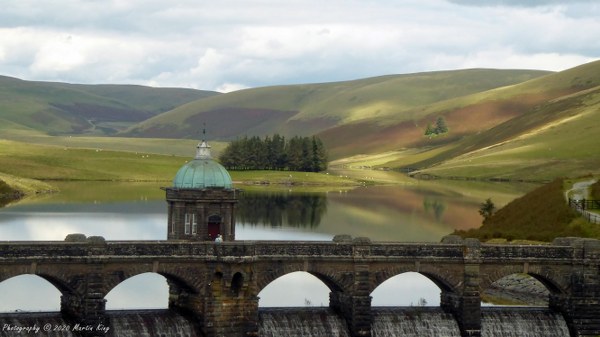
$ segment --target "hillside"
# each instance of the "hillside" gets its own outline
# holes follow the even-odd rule
[[[599,238],[600,232],[597,225],[587,223],[578,217],[580,216],[568,206],[565,200],[562,179],[556,179],[550,183],[543,185],[519,198],[512,201],[489,217],[480,228],[463,231],[458,230],[454,233],[466,237],[478,238],[483,241],[495,238],[504,238],[510,240],[520,239],[540,241],[550,241],[556,237],[563,237],[574,236]]]
[[[472,69],[386,76],[341,82],[267,87],[243,90],[209,98],[187,104],[143,122],[131,128],[125,135],[137,137],[159,137],[187,138],[196,135],[198,122],[206,122],[218,139],[232,139],[241,135],[263,135],[277,133],[285,135],[311,135],[332,128],[367,121],[376,125],[392,125],[420,118],[424,111],[423,107],[442,101],[517,83],[548,74],[542,71],[514,70]],[[353,142],[345,134],[342,141]]]
[[[595,62],[514,86],[509,89],[522,93],[533,92],[544,93],[548,98],[541,102],[523,110],[514,117],[487,129],[463,138],[428,158],[412,164],[417,167],[426,167],[421,173],[445,176],[463,176],[486,178],[499,178],[552,179],[559,176],[577,176],[592,173],[597,173],[600,166],[600,153],[597,149],[600,145],[600,122],[600,62]]]
[[[62,83],[26,81],[10,77],[0,76],[0,134],[8,129],[30,130],[50,134],[73,134],[110,135],[131,125],[188,102],[219,94],[214,92],[174,88],[156,88],[127,85],[83,85]]]
[[[99,85],[95,86],[23,81],[0,76],[0,137],[21,141],[72,147],[83,147],[171,154],[185,154],[187,143],[181,139],[199,139],[202,123],[207,123],[213,145],[247,135],[316,135],[323,140],[332,160],[330,167],[345,166],[375,167],[388,169],[411,168],[416,175],[477,179],[516,179],[546,181],[562,176],[597,174],[600,166],[599,139],[600,97],[600,60],[556,73],[530,70],[474,69],[385,76],[341,82],[267,87],[242,90],[226,94],[180,89],[158,89],[134,86]],[[427,126],[440,117],[448,127],[447,132],[425,136]],[[48,134],[73,134],[79,137],[49,137]]]

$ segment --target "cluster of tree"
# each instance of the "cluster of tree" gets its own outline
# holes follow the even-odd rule
[[[443,117],[439,116],[441,117],[438,117],[434,127],[430,122],[427,126],[424,134],[427,136],[437,135],[442,134],[448,132],[448,128],[445,121]]]
[[[483,223],[484,223],[495,213],[496,209],[495,205],[489,197],[484,203],[480,204],[479,214],[484,218]]]
[[[230,143],[221,154],[220,159],[221,164],[228,169],[235,170],[288,170],[293,171],[318,172],[327,169],[327,155],[322,141],[316,137],[300,137],[296,136],[288,140],[281,136],[276,134],[271,137],[266,136],[263,140],[256,136],[238,139]]]

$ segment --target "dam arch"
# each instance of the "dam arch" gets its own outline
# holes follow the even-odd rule
[[[169,288],[167,278],[157,273],[147,272],[134,275],[124,280],[108,291],[104,298],[106,301],[106,310],[112,310],[145,309],[164,309],[168,308],[169,300]]]
[[[300,307],[325,306],[329,306],[329,295],[332,289],[321,279],[309,272],[297,271],[282,275],[268,284],[258,293],[259,301],[259,307]],[[273,305],[275,296],[278,303],[282,301],[282,296],[288,296],[284,300],[285,305]],[[296,296],[292,295],[297,292]]]
[[[439,306],[440,302],[440,295],[442,291],[438,284],[425,275],[415,272],[403,272],[387,279],[376,287],[371,293],[372,300],[371,305],[375,307],[404,306]],[[397,298],[395,295],[409,292],[410,289],[411,298]]]

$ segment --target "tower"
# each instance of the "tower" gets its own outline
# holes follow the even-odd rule
[[[235,240],[235,206],[237,202],[237,191],[233,186],[231,178],[226,169],[211,157],[210,147],[204,139],[197,147],[195,158],[181,167],[174,178],[172,187],[163,188],[166,192],[166,200],[168,204],[168,240],[204,241],[209,240],[214,241],[220,234],[225,242]]]

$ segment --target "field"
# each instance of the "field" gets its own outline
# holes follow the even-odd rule
[[[14,188],[21,190],[28,194],[55,189],[52,185],[52,181],[117,181],[140,182],[170,182],[180,167],[193,158],[194,152],[188,156],[163,155],[147,152],[116,151],[102,148],[91,149],[59,146],[33,144],[6,140],[0,140],[0,178]],[[231,171],[232,179],[239,184],[283,184],[306,185],[354,186],[360,184],[359,180],[329,174],[280,171]],[[127,138],[127,142],[141,148],[151,148],[152,142],[157,142],[161,140],[135,139]],[[107,145],[117,144],[118,139],[107,138],[115,142]]]

